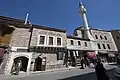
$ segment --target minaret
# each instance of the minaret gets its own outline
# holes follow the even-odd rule
[[[82,19],[84,30],[84,36],[83,34],[84,38],[85,39],[89,39],[94,41],[94,39],[90,33],[88,25],[88,23],[86,15],[86,10],[83,5],[82,2],[79,2],[80,14]]]

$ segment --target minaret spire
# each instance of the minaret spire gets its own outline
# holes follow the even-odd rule
[[[84,39],[89,39],[90,40],[91,48],[91,49],[95,51],[95,54],[99,54],[98,53],[97,49],[98,51],[96,43],[93,37],[90,33],[90,30],[88,24],[86,13],[87,11],[82,2],[81,1],[79,2],[80,14],[82,19],[84,30],[84,35],[83,33]]]
[[[79,2],[79,7],[83,4],[81,0]]]
[[[82,19],[84,30],[84,39],[87,39],[94,40],[94,39],[90,33],[89,30],[88,23],[86,15],[87,10],[86,9],[81,1],[79,2],[80,14]]]

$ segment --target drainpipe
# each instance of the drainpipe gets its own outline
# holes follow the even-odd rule
[[[30,27],[30,31],[29,29],[30,35],[28,44],[28,48],[27,51],[29,52],[30,45],[32,36],[33,31],[33,27],[31,23]]]

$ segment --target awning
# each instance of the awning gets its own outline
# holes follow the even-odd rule
[[[115,57],[115,54],[111,53],[109,53],[108,56],[111,57]]]
[[[91,58],[96,58],[96,56],[95,52],[87,52],[88,57]]]
[[[1,48],[0,49],[0,58],[1,60],[4,55],[5,49]]]

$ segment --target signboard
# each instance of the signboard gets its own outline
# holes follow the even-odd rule
[[[88,57],[91,58],[96,58],[96,56],[95,52],[87,52]]]

